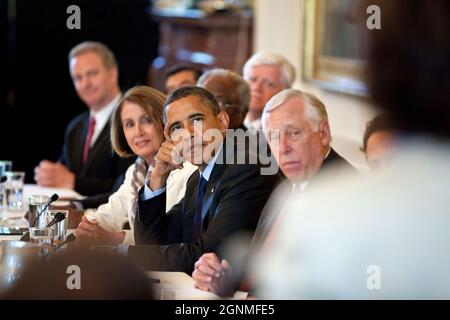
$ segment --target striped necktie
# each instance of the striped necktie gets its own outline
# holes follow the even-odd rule
[[[134,217],[135,217],[138,205],[139,190],[144,186],[145,182],[147,176],[148,166],[146,162],[143,158],[139,157],[136,160],[131,183],[133,199],[132,200],[132,207],[131,216],[132,220],[129,225],[134,224]]]

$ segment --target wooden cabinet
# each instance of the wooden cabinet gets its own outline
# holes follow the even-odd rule
[[[204,11],[196,10],[172,11],[160,10],[150,12],[152,20],[159,22],[160,33],[159,56],[153,61],[149,71],[149,86],[164,90],[164,74],[166,69],[178,63],[192,64],[204,69],[219,67],[233,70],[240,73],[245,62],[252,53],[252,15],[247,11],[239,12],[229,11],[205,15]]]

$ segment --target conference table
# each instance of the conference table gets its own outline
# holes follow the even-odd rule
[[[159,300],[210,300],[221,299],[213,293],[199,290],[194,287],[194,279],[188,274],[181,272],[145,272],[154,289],[154,297]],[[25,184],[23,193],[25,201],[30,195],[47,195],[49,197],[55,193],[63,200],[56,204],[65,206],[64,199],[82,199],[81,195],[74,191],[69,189],[48,188],[30,184]],[[28,227],[27,221],[24,217],[27,211],[25,210],[18,212],[11,212],[7,211],[3,212],[3,218],[6,218],[6,225],[15,228],[24,228]],[[7,241],[20,240],[21,235],[0,235],[0,242]],[[247,293],[245,292],[238,291],[232,299],[246,299]],[[74,229],[68,229],[69,234],[75,231]],[[156,278],[158,283],[153,283]]]

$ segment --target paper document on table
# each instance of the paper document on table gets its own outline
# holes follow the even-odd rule
[[[24,195],[27,200],[29,196],[34,195],[45,195],[49,196],[49,197],[55,193],[58,194],[59,198],[81,199],[85,198],[75,191],[70,189],[56,188],[43,187],[33,184],[25,184],[24,189]]]
[[[184,272],[147,272],[148,278],[157,279],[161,282],[152,284],[152,285],[155,290],[156,299],[167,300],[194,300],[201,299],[199,300],[219,299],[221,298],[213,293],[199,290],[194,287],[195,280]]]

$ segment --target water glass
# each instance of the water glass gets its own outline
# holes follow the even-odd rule
[[[53,244],[54,231],[53,228],[49,227],[31,227],[33,228],[29,228],[30,240],[30,242],[36,244],[46,246],[52,246]]]
[[[4,177],[5,172],[10,171],[12,171],[12,161],[6,160],[0,160],[0,179],[3,175]]]
[[[48,224],[46,224],[47,218],[46,220],[47,212],[43,212],[39,217],[37,221],[36,218],[42,211],[47,204],[49,199],[49,197],[44,195],[33,195],[28,198],[28,222],[30,227],[34,227],[35,226],[40,227],[44,227]],[[35,219],[36,221],[35,225],[33,225]]]
[[[51,227],[54,231],[53,233],[54,237],[53,237],[55,245],[59,245],[63,243],[66,239],[67,231],[67,227],[69,215],[69,211],[67,210],[49,210],[47,215],[46,218],[46,225],[48,225],[54,218],[56,214],[60,212],[65,215],[65,219],[55,224]]]
[[[23,192],[25,173],[17,171],[8,171],[4,173],[7,178],[6,185],[6,198],[7,206],[9,210],[19,210],[19,211],[23,209]]]
[[[6,183],[0,183],[0,221],[3,220],[3,210],[5,209],[6,201]],[[12,161],[6,160],[0,160],[0,179],[4,176],[6,171],[12,171]]]
[[[3,218],[3,211],[5,203],[5,185],[4,183],[0,183],[0,222]]]

